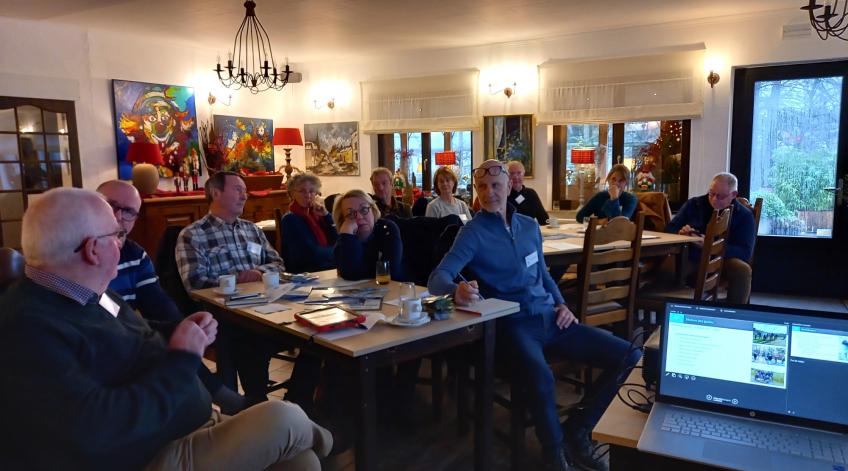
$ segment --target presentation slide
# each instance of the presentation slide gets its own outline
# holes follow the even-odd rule
[[[814,331],[796,326],[793,326],[793,333],[791,341],[791,353],[793,357],[797,357],[834,362],[848,363],[848,335],[839,335],[832,333],[826,333]]]
[[[704,377],[746,383],[751,383],[752,377],[751,359],[753,338],[750,330],[727,328],[672,321],[669,325],[666,371]]]

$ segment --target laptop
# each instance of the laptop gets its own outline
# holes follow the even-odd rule
[[[751,470],[812,470],[845,471],[848,467],[848,321],[848,315],[750,305],[734,306],[706,303],[667,301],[662,328],[660,355],[660,371],[656,400],[636,447],[641,451],[725,468]]]

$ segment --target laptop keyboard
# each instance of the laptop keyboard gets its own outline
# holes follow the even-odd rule
[[[844,450],[841,444],[816,440],[800,434],[776,430],[768,427],[762,427],[714,417],[708,417],[678,412],[670,412],[665,415],[661,430],[670,432],[694,436],[758,448],[770,451],[829,461],[834,463],[845,464],[848,457],[848,450]]]

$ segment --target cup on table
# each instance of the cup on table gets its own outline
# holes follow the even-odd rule
[[[375,272],[375,280],[378,285],[384,285],[390,283],[390,264],[388,260],[383,260],[381,259],[376,261]]]
[[[559,219],[555,217],[551,217],[547,222],[548,222],[548,226],[555,229],[560,227]]]
[[[400,284],[399,291],[399,302],[400,312],[399,316],[402,321],[415,321],[420,318],[422,311],[422,307],[421,300],[417,297],[415,284],[411,282],[404,282]]]
[[[236,290],[236,275],[222,275],[218,277],[219,292],[226,294],[233,294]]]
[[[270,290],[278,287],[280,282],[280,277],[278,272],[271,271],[263,273],[262,278],[263,283],[266,290]]]

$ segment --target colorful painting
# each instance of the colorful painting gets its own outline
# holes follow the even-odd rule
[[[324,176],[360,176],[358,122],[353,122],[336,123],[304,124],[304,140],[306,164],[306,169],[314,174]]]
[[[215,132],[220,135],[223,149],[223,161],[216,170],[241,170],[251,173],[259,171],[274,172],[274,151],[272,142],[273,121],[269,119],[214,115],[213,120]]]
[[[532,178],[534,174],[533,159],[533,130],[532,115],[508,115],[504,116],[490,116],[484,117],[485,141],[485,159],[495,159],[505,162],[516,160],[522,162],[525,169],[525,177]]]
[[[119,179],[130,179],[133,165],[125,160],[130,142],[150,142],[159,144],[165,165],[160,166],[160,174],[165,177],[172,177],[176,174],[186,174],[199,173],[202,168],[193,168],[198,160],[196,156],[199,151],[194,89],[189,87],[118,80],[113,80],[114,109]]]

